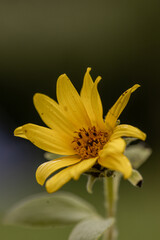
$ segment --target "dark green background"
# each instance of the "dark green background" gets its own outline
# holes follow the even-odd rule
[[[94,79],[99,75],[103,76],[99,86],[99,90],[102,98],[105,114],[122,92],[136,83],[141,84],[141,88],[134,93],[127,107],[121,117],[121,122],[131,124],[140,128],[148,134],[147,143],[153,148],[153,153],[149,160],[140,170],[144,177],[144,185],[142,189],[135,189],[126,181],[122,181],[118,214],[118,222],[120,233],[120,240],[143,239],[147,240],[159,238],[160,232],[159,226],[160,222],[160,189],[159,185],[160,177],[159,125],[160,121],[159,103],[160,75],[160,4],[158,0],[132,0],[78,1],[74,0],[62,1],[36,1],[0,0],[0,7],[0,141],[0,211],[2,216],[12,204],[27,196],[44,190],[35,181],[34,173],[39,164],[44,161],[43,152],[22,139],[13,137],[13,129],[28,122],[43,124],[35,110],[32,101],[33,93],[42,92],[56,99],[56,80],[60,74],[65,73],[69,76],[76,88],[80,90],[84,74],[88,66],[92,67],[92,75]],[[5,240],[35,239],[67,239],[68,229],[32,230],[15,227],[0,226],[0,237]],[[102,183],[96,183],[94,195],[89,195],[85,189],[86,178],[82,176],[79,182],[72,181],[65,186],[63,190],[72,191],[94,203],[102,214],[103,212],[103,204]]]

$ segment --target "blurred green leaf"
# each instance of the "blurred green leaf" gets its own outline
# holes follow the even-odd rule
[[[58,154],[47,152],[45,152],[44,155],[45,159],[50,160],[51,160],[62,157],[63,156]]]
[[[132,145],[126,148],[128,149],[125,150],[125,154],[130,161],[133,167],[133,168],[137,169],[138,168],[148,159],[152,152],[151,148],[145,146],[144,144],[140,143],[138,144]]]
[[[114,222],[114,219],[112,218],[106,219],[98,218],[94,218],[92,219],[88,219],[81,222],[77,224],[71,233],[69,237],[69,240],[95,240],[99,239],[106,230],[111,227],[111,226]]]
[[[128,177],[129,182],[133,185],[139,187],[141,187],[143,182],[143,178],[140,173],[136,170],[133,169],[132,171],[132,175],[131,175],[129,179]]]
[[[96,177],[92,176],[93,175],[88,175],[88,179],[87,183],[86,188],[89,194],[90,193],[91,194],[92,193],[92,189],[94,184],[96,180]]]
[[[128,145],[137,140],[137,138],[129,137],[125,137],[124,139],[127,145]]]
[[[63,192],[59,192],[51,195],[47,194],[38,194],[22,201],[12,208],[6,215],[4,219],[4,223],[8,225],[18,225],[36,227],[43,227],[68,225],[69,224],[76,223],[84,219],[88,218],[92,216],[98,216],[94,207],[84,200],[77,196],[70,193]]]

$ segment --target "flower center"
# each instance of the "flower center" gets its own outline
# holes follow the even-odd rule
[[[73,142],[72,142],[74,149],[77,153],[79,155],[84,159],[95,157],[99,154],[98,153],[103,147],[107,141],[108,139],[108,134],[107,132],[97,131],[96,127],[94,126],[86,130],[85,128],[81,129],[77,132],[76,131],[77,136],[75,136]]]

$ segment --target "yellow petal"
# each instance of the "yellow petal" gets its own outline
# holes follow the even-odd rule
[[[76,180],[78,180],[81,174],[85,172],[91,168],[96,162],[97,161],[97,157],[93,158],[83,160],[71,168],[70,169],[70,175]]]
[[[66,183],[73,178],[77,180],[82,173],[86,171],[94,165],[97,160],[97,158],[93,158],[93,159],[82,160],[82,161],[72,166],[66,168],[55,175],[49,179],[46,183],[46,188],[49,193],[57,191],[59,189]]]
[[[25,135],[27,139],[31,141],[33,144],[42,149],[46,151],[63,155],[70,155],[75,154],[75,153],[72,147],[71,142],[69,139],[60,137],[56,132],[48,128],[47,128],[32,124],[26,124],[21,127],[17,128],[14,133],[16,135],[14,136],[23,137],[21,133],[23,132],[23,135]]]
[[[131,94],[132,93],[139,87],[141,86],[137,84],[136,83],[133,87],[125,91],[119,98],[113,106],[109,111],[106,116],[105,120],[106,126],[107,124],[108,129],[113,129],[115,127],[116,123],[116,122],[122,111],[123,111],[127,104],[130,98]]]
[[[58,190],[65,184],[69,181],[71,180],[71,176],[67,173],[69,172],[67,171],[69,167],[67,168],[63,169],[65,170],[62,170],[58,173],[52,177],[48,180],[47,181],[45,186],[48,193],[52,193],[57,191]]]
[[[132,137],[137,138],[143,140],[147,139],[146,138],[146,134],[137,128],[130,125],[122,124],[123,125],[118,125],[113,132],[112,137],[111,135],[111,140],[124,136],[122,137]]]
[[[115,139],[111,141],[108,142],[100,152],[99,154],[102,158],[104,154],[105,155],[113,153],[123,153],[125,149],[126,145],[125,141],[121,138],[116,138],[118,139]]]
[[[99,94],[98,91],[97,87],[99,82],[100,82],[101,78],[102,77],[97,77],[97,78],[92,89],[91,98],[92,107],[95,117],[97,124],[101,130],[105,130],[106,129],[103,119],[103,109],[101,99]]]
[[[91,123],[85,108],[78,93],[67,76],[65,75],[67,74],[64,74],[60,76],[57,81],[57,98],[60,105],[63,109],[68,118],[72,121],[75,126],[79,129],[83,127],[86,128],[90,126],[92,124]]]
[[[82,99],[90,99],[91,95],[91,92],[94,84],[92,79],[90,75],[91,68],[87,68],[87,70],[84,77],[83,85],[81,91],[81,93],[80,94]]]
[[[46,162],[42,164],[37,168],[36,175],[37,182],[41,185],[43,185],[47,178],[53,173],[61,168],[63,168],[67,166],[72,165],[80,161],[80,158],[77,156],[66,156],[68,157],[63,157],[53,160]]]
[[[63,135],[66,134],[72,135],[74,133],[75,129],[73,125],[66,117],[64,113],[60,107],[54,100],[43,94],[40,94],[38,93],[34,95],[34,99],[33,97],[35,107],[42,119],[46,124],[46,125],[55,130]]]
[[[85,74],[83,84],[80,95],[81,97],[81,101],[82,99],[83,104],[85,107],[89,117],[92,123],[92,125],[95,125],[95,118],[92,107],[91,102],[91,95],[92,89],[94,85],[94,84],[90,75],[91,68],[87,68],[87,70]]]
[[[15,129],[14,132],[14,136],[17,136],[22,138],[27,139],[26,135],[25,135],[22,127],[19,127]]]
[[[109,168],[109,169],[117,171],[122,173],[126,179],[130,177],[132,173],[132,167],[130,163],[130,162],[127,157],[120,153],[121,154],[114,154],[108,155],[101,157],[98,159],[98,163],[104,167]]]

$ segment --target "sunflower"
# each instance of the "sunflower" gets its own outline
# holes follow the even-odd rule
[[[145,140],[146,134],[137,128],[130,125],[122,124],[118,124],[118,119],[121,113],[126,106],[131,95],[140,85],[136,84],[123,93],[108,112],[105,118],[103,118],[103,109],[100,96],[97,87],[101,77],[97,77],[94,83],[91,77],[90,72],[91,68],[87,68],[84,78],[82,89],[81,88],[80,96],[65,73],[57,79],[57,88],[56,90],[58,103],[47,96],[39,93],[35,94],[33,99],[35,107],[43,121],[49,127],[44,127],[29,123],[15,129],[14,135],[20,137],[27,139],[40,148],[48,152],[65,156],[48,161],[40,165],[36,172],[36,176],[37,182],[42,186],[45,182],[46,190],[50,193],[56,191],[73,178],[73,179],[78,180],[81,174],[86,172],[98,165],[111,170],[121,172],[126,179],[130,177],[132,173],[132,167],[130,162],[124,154],[126,143],[122,137],[131,137]]]

